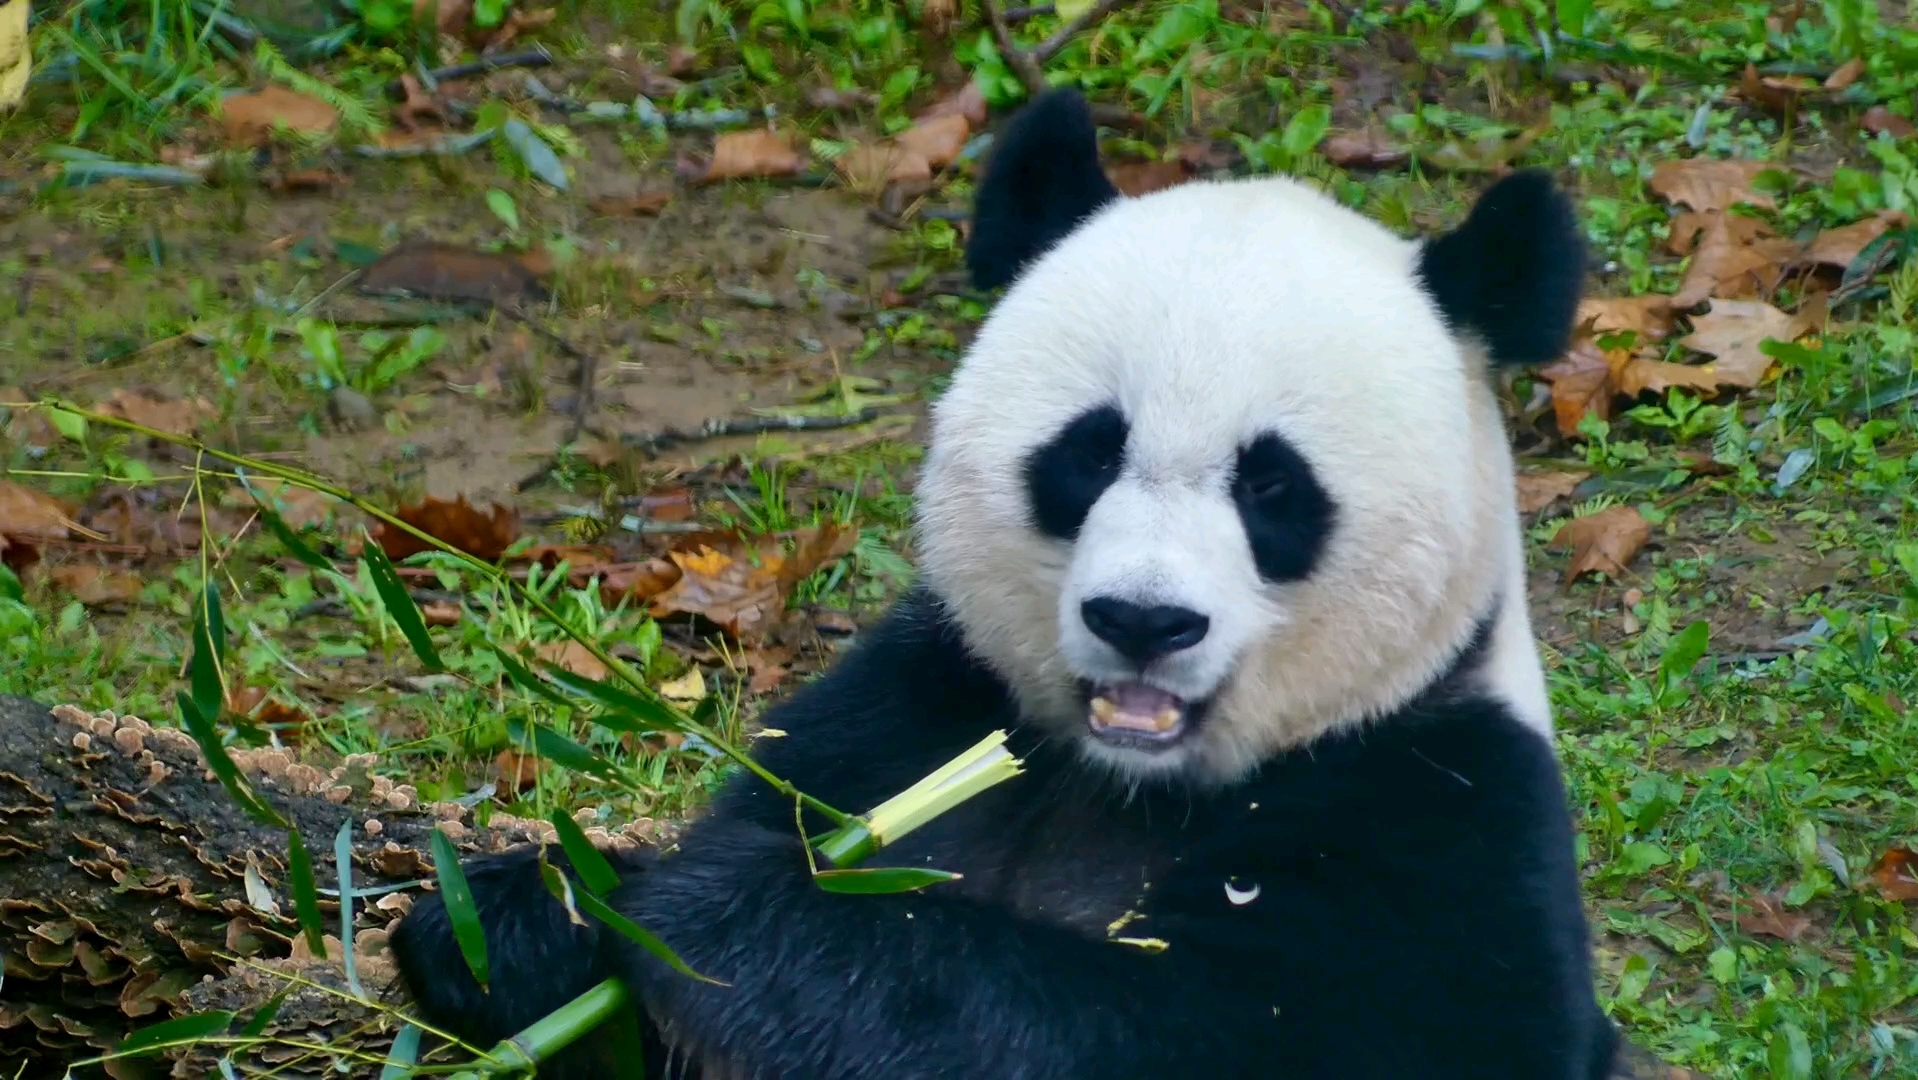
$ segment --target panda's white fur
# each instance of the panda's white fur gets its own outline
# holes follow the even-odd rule
[[[1229,782],[1279,750],[1394,709],[1438,678],[1489,614],[1499,613],[1484,677],[1523,721],[1548,734],[1551,720],[1525,606],[1512,460],[1482,349],[1452,332],[1416,275],[1417,247],[1311,188],[1285,178],[1190,184],[1109,204],[1029,267],[994,311],[935,410],[930,449],[919,491],[921,568],[978,652],[1015,687],[1028,712],[1117,768],[1142,774],[1195,771]],[[1116,652],[1087,631],[1078,606],[1093,594],[1188,607],[1212,620],[1201,643],[1153,663],[1145,680],[1189,700],[1214,698],[1206,724],[1169,752],[1116,749],[1089,738],[1074,679],[1106,680],[1130,670]],[[1272,584],[1261,579],[1227,488],[1237,448],[1261,432],[1276,431],[1305,456],[1339,511],[1322,561],[1304,581]],[[1125,468],[1071,544],[1036,533],[1019,473],[1029,455],[1080,411],[1114,401],[1131,423]]]

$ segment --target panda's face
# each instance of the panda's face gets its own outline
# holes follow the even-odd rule
[[[1417,246],[1287,180],[1186,185],[1109,204],[1026,268],[987,322],[936,410],[920,500],[922,568],[977,652],[1015,687],[1028,718],[1132,776],[1172,772],[1229,780],[1277,750],[1399,705],[1441,673],[1513,578],[1517,558],[1509,455],[1481,351],[1461,342],[1420,280]]]

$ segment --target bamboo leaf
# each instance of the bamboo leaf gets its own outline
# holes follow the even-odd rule
[[[395,1038],[380,1073],[379,1080],[409,1080],[414,1074],[421,1037],[421,1029],[410,1023],[405,1025]]]
[[[579,911],[598,920],[665,963],[675,971],[692,978],[715,985],[728,985],[697,973],[687,965],[661,940],[609,906],[598,896],[588,890],[573,890],[572,898]],[[558,899],[563,899],[562,882],[555,867],[555,876],[546,880],[547,889]]]
[[[499,660],[505,673],[512,682],[557,705],[568,708],[577,708],[578,702],[562,694],[550,683],[529,670],[497,643],[489,642],[489,646]]]
[[[384,606],[396,622],[418,658],[430,671],[442,671],[444,667],[430,638],[421,613],[388,558],[371,536],[367,534],[362,553]]]
[[[211,720],[202,714],[189,693],[182,691],[175,694],[183,726],[199,745],[208,767],[226,788],[231,796],[255,819],[277,828],[290,829],[292,825],[279,812],[257,795],[239,771],[221,742]]]
[[[561,844],[574,870],[587,890],[597,896],[605,896],[620,885],[618,874],[600,851],[594,847],[579,825],[561,809],[554,809],[548,819],[554,826]]]
[[[334,569],[333,564],[314,550],[287,523],[277,510],[274,500],[255,489],[242,475],[242,484],[252,497],[267,528],[287,551],[299,561],[315,569],[324,570]]]
[[[485,989],[488,985],[488,958],[484,931],[469,887],[459,863],[459,857],[450,839],[440,829],[434,828],[430,840],[439,888],[462,955],[479,985]]]
[[[118,1054],[130,1055],[144,1052],[167,1045],[195,1042],[221,1034],[229,1028],[236,1016],[234,1012],[227,1010],[214,1010],[178,1017],[143,1028],[127,1036],[114,1051]]]
[[[587,773],[607,779],[618,779],[621,775],[617,766],[575,741],[535,722],[522,723],[516,720],[509,723],[509,735],[523,746],[529,743],[536,754],[574,771]]]
[[[825,891],[844,894],[863,895],[891,894],[917,891],[940,883],[959,879],[959,874],[930,868],[885,867],[868,869],[860,868],[817,871],[813,876],[815,883]]]
[[[610,683],[586,678],[549,661],[541,660],[541,665],[551,680],[567,690],[591,699],[612,712],[614,719],[627,721],[627,724],[608,723],[603,715],[594,721],[618,731],[639,733],[663,730],[684,731],[687,727],[686,719],[660,699],[645,697]]]
[[[347,816],[335,836],[334,851],[338,880],[344,972],[350,992],[357,998],[364,998],[365,994],[357,977],[353,929],[352,848],[352,816]]]
[[[203,587],[193,629],[193,652],[189,660],[189,682],[193,701],[201,716],[212,722],[221,715],[225,699],[222,670],[226,640],[217,587],[210,580]]]
[[[311,951],[316,957],[324,959],[326,955],[324,941],[322,915],[319,906],[317,885],[310,854],[299,831],[295,828],[289,830],[289,872],[291,877],[296,916]]]
[[[255,1011],[241,1030],[240,1035],[245,1038],[259,1038],[283,1006],[292,990],[288,989],[279,993]]]

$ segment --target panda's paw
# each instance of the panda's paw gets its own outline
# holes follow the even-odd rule
[[[512,1035],[604,979],[598,926],[574,924],[540,879],[539,848],[531,846],[463,863],[486,944],[487,989],[481,989],[462,951],[440,892],[422,895],[390,934],[390,944],[404,982],[424,1021],[482,1049]],[[565,866],[558,847],[548,848],[548,859]],[[637,874],[637,865],[620,866],[621,874]]]

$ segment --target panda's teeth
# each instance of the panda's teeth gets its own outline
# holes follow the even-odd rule
[[[1115,718],[1117,711],[1117,705],[1105,696],[1093,697],[1090,704],[1090,709],[1094,717],[1102,723],[1110,724]]]
[[[1158,713],[1154,718],[1154,726],[1157,731],[1163,732],[1172,730],[1180,722],[1182,714],[1177,708],[1166,708]]]

